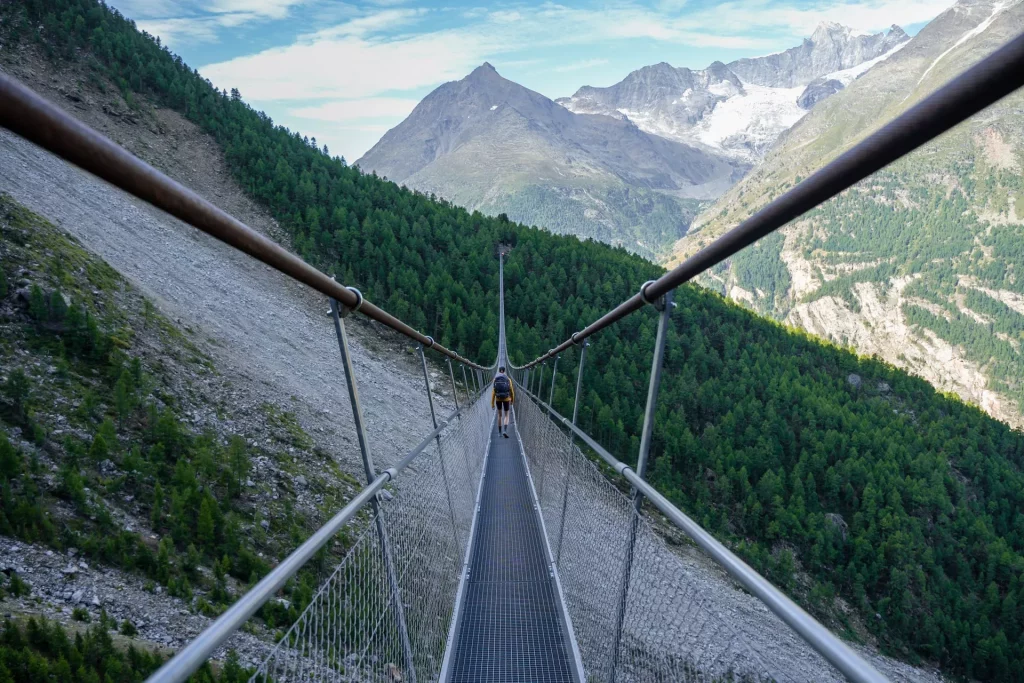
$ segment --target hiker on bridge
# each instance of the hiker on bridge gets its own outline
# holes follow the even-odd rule
[[[492,409],[498,409],[497,424],[498,432],[508,439],[507,429],[511,407],[514,400],[514,389],[511,381],[507,375],[505,367],[500,366],[492,384],[492,395],[491,399]]]

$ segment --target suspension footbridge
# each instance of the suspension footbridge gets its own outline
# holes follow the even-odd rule
[[[149,679],[161,683],[185,681],[346,527],[359,531],[323,579],[311,601],[254,670],[252,681],[504,682],[619,681],[886,681],[872,665],[784,595],[644,480],[675,288],[1024,85],[1024,36],[1020,36],[953,80],[661,278],[640,285],[632,297],[531,362],[513,367],[506,344],[503,263],[500,267],[498,354],[489,364],[474,363],[399,320],[149,166],[8,77],[0,73],[0,124],[314,289],[329,301],[367,485],[345,506]],[[345,323],[353,313],[366,316],[417,342],[434,428],[395,465],[379,471],[367,436]],[[647,305],[660,312],[636,467],[624,464],[576,425],[589,338]],[[795,646],[777,649],[714,608],[685,558],[665,542],[666,528],[682,535],[756,599],[776,638],[788,638]],[[489,399],[489,381],[499,364],[509,367],[517,391],[509,440],[498,436]],[[578,357],[573,415],[560,416],[550,403],[560,355],[572,347]],[[436,416],[427,369],[427,351],[443,358],[457,407],[451,415]]]

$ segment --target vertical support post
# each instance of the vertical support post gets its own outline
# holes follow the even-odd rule
[[[444,481],[452,526],[456,547],[460,547],[458,533],[451,496],[451,487],[449,481],[440,439],[439,433],[436,438],[438,453],[438,457],[441,463],[442,473]],[[432,422],[435,431],[438,427],[430,386],[428,372],[423,345],[419,344],[417,348],[420,354],[423,373]]]
[[[546,361],[542,362],[540,367],[539,374],[538,383],[536,392],[538,402],[542,401],[543,384],[544,374],[544,370],[546,365]]]
[[[567,499],[570,477],[569,469],[574,445],[574,433],[570,429],[568,446],[565,463],[566,472],[562,498],[562,508],[560,522],[558,548],[556,562],[560,567],[560,561],[564,539],[565,522],[567,509]],[[584,341],[580,351],[580,356],[576,386],[572,419],[572,426],[576,425],[577,421],[586,351],[590,344],[589,341]]]
[[[553,366],[553,370],[551,382],[551,389],[550,387],[548,406],[549,404],[549,416],[553,408],[553,395],[555,387],[555,382],[557,375],[557,366],[560,356],[556,356],[554,360]]]
[[[351,312],[346,308],[342,310],[338,301],[332,298],[330,304],[347,382],[348,391],[367,482],[372,482],[377,476],[369,447],[365,421],[362,412],[346,330],[343,319]],[[381,546],[384,565],[391,592],[406,668],[413,683],[417,681],[411,644],[408,633],[401,593],[394,567],[387,531],[379,511],[379,501],[375,495],[371,500],[376,529]]]
[[[470,404],[473,402],[472,399],[473,393],[467,378],[466,368],[464,364],[461,364],[462,373],[464,378],[464,384],[467,395],[467,403]]]
[[[672,307],[672,291],[670,291],[653,304],[660,311],[657,332],[640,445],[637,462],[636,473],[642,480],[645,476],[652,437],[658,394],[660,386],[668,324]],[[619,657],[619,649],[628,595],[640,513],[643,500],[642,494],[634,488],[631,495],[635,513],[630,518],[628,542],[623,565],[622,578],[616,613],[616,627],[613,633],[613,643],[609,676],[610,683],[615,682]]]
[[[536,394],[538,409],[540,409],[543,399],[542,395],[543,391],[543,377],[546,360],[539,365],[539,372],[538,383],[535,396]],[[543,493],[546,476],[546,468],[547,460],[541,453],[541,459],[540,478],[538,495],[540,500],[543,500]]]
[[[523,384],[528,392],[530,391],[531,368],[527,368],[525,371],[525,376]]]
[[[453,370],[451,360],[450,358],[446,358],[450,376],[456,410],[457,412],[460,411],[459,402],[457,394],[457,388],[456,384]],[[458,417],[461,421],[461,412]]]

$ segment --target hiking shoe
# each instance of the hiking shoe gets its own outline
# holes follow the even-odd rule
[[[505,433],[503,433],[504,438],[509,438],[508,434],[507,433],[506,431]]]

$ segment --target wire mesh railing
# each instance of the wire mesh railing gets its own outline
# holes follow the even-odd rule
[[[322,681],[434,681],[439,677],[465,550],[469,539],[476,494],[493,416],[486,397],[478,397],[459,418],[454,419],[407,469],[408,474],[391,482],[381,495],[378,511],[367,523],[346,555],[319,589],[312,601],[256,670],[252,682],[313,680]],[[397,582],[412,659],[408,662],[388,571],[388,555]],[[378,533],[378,522],[387,533]]]
[[[588,681],[715,683],[722,681],[771,681],[803,683],[851,680],[886,680],[851,651],[859,675],[842,672],[823,657],[820,650],[773,613],[778,607],[759,603],[739,591],[722,591],[723,577],[704,559],[672,549],[665,539],[665,530],[640,511],[624,489],[577,445],[582,433],[548,406],[520,385],[516,398],[516,420],[534,482]],[[662,510],[686,517],[645,484],[644,494]],[[773,589],[787,608],[825,635],[828,631]],[[634,485],[641,483],[634,473],[605,452],[599,454]],[[693,530],[669,514],[667,519],[690,536]],[[764,602],[761,590],[753,590],[755,597]]]
[[[474,503],[474,484],[478,479],[491,416],[483,399],[486,372],[494,368],[474,363],[366,300],[356,288],[344,286],[144,162],[8,76],[0,72],[0,125],[329,297],[368,486],[149,679],[162,682],[185,680],[367,506],[371,509],[370,523],[297,621],[259,669],[264,679],[346,680],[344,671],[376,670],[388,680],[415,680],[421,667],[429,679],[440,665],[463,548],[467,545]],[[417,342],[435,431],[417,447],[398,465],[378,474],[370,452],[343,318],[356,311]],[[437,423],[425,356],[427,348],[445,356],[456,410],[451,422]],[[461,366],[467,403],[461,411],[453,361]],[[409,485],[395,477],[407,467],[411,475]],[[358,673],[353,680],[368,680]]]
[[[537,358],[512,369],[521,390],[517,395],[517,416],[535,480],[541,482],[541,507],[559,557],[558,565],[587,674],[600,680],[704,680],[735,676],[781,680],[820,680],[885,681],[873,667],[662,496],[645,481],[673,293],[677,287],[918,147],[1024,85],[1024,37],[1023,33],[937,90],[664,275],[640,286],[638,292]],[[661,312],[635,472],[578,429],[576,422],[587,339],[647,305]],[[695,619],[687,610],[706,596],[690,592],[685,571],[639,512],[645,498],[807,644],[800,662],[779,662],[782,647],[752,648],[753,641],[733,620],[705,619],[706,609]],[[551,388],[560,352],[580,346],[580,362],[572,422],[558,418],[570,430],[567,436],[553,421],[555,413],[541,398],[547,361],[552,359]],[[572,443],[577,436],[632,486],[628,498],[603,478]],[[688,637],[694,623],[702,624],[699,639],[690,643]],[[562,489],[561,499],[550,498],[558,487]],[[579,498],[568,494],[579,488]],[[504,312],[500,328],[504,339]]]
[[[701,683],[723,680],[781,681],[794,680],[748,644],[746,637],[704,604],[707,598],[689,578],[691,573],[679,555],[669,549],[625,493],[619,490],[525,391],[518,392],[515,409],[517,424],[527,457],[585,669],[590,680]],[[618,654],[613,652],[617,605],[631,534],[635,534],[633,562]]]
[[[368,506],[372,513],[354,542],[303,612],[259,666],[252,680],[424,681],[438,678],[452,619],[464,550],[468,543],[492,414],[485,395],[479,394],[445,423],[435,425],[435,431],[397,466],[378,475],[371,461],[341,317],[356,310],[418,342],[429,396],[424,348],[431,348],[473,370],[476,387],[486,393],[485,368],[440,345],[255,232],[0,73],[0,124],[322,293],[331,298],[368,484],[356,497],[152,678],[161,681],[183,681],[338,532]],[[572,426],[566,434],[550,408],[524,390],[517,393],[517,421],[588,679],[609,681],[834,680],[878,681],[884,678],[643,481],[661,362],[657,352],[636,473]],[[668,300],[674,288],[1024,84],[1024,39],[1022,35],[954,80],[664,276],[641,287],[638,293],[526,366],[517,379],[529,382],[529,370],[646,305]],[[768,608],[760,609],[717,601],[640,510],[641,493]],[[578,436],[634,487],[631,497],[621,492],[573,442]],[[774,619],[773,642],[761,640],[765,626],[745,628],[745,620]],[[502,292],[498,359],[507,363]],[[781,627],[780,619],[800,634],[807,644]],[[447,372],[456,391],[454,369]]]

